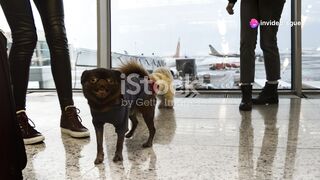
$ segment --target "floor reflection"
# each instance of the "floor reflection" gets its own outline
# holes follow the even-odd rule
[[[90,138],[80,139],[76,141],[72,138],[66,135],[61,133],[61,138],[62,142],[65,152],[65,177],[81,177],[82,173],[80,167],[79,159],[83,156],[81,154],[84,147],[89,143],[90,143]]]
[[[239,99],[226,98],[222,99],[214,98],[184,98],[182,102],[188,104],[177,106],[172,110],[162,109],[156,111],[154,123],[157,130],[152,148],[143,148],[142,144],[148,139],[148,130],[140,115],[139,124],[133,137],[125,140],[123,152],[123,162],[117,164],[112,161],[115,151],[117,137],[114,127],[110,124],[105,124],[104,137],[104,150],[105,156],[104,163],[97,165],[93,164],[96,154],[96,138],[91,120],[91,116],[85,100],[82,96],[78,95],[78,102],[84,124],[89,128],[92,133],[91,139],[75,139],[62,135],[56,122],[60,112],[60,108],[52,109],[52,113],[46,116],[46,121],[41,121],[46,114],[36,114],[45,102],[48,107],[58,102],[56,97],[49,94],[46,98],[46,102],[41,101],[44,95],[39,96],[29,96],[29,106],[33,113],[37,115],[34,119],[39,129],[46,137],[45,143],[30,146],[26,146],[28,163],[23,173],[25,179],[107,179],[193,179],[240,179],[244,180],[277,179],[319,179],[320,175],[319,167],[320,163],[319,149],[320,145],[319,100],[294,98],[281,99],[280,105],[255,106],[251,112],[238,112]]]
[[[278,111],[279,107],[278,105],[271,105],[267,106],[258,106],[255,108],[260,114],[264,121],[264,133],[260,151],[255,168],[254,161],[254,148],[259,147],[259,144],[255,145],[254,142],[254,129],[252,125],[252,112],[241,112],[241,116],[242,120],[240,126],[239,133],[240,131],[239,140],[239,152],[238,167],[239,179],[247,180],[248,179],[275,179],[274,174],[273,176],[274,161],[277,151],[278,142],[279,134],[279,128],[277,128]],[[283,179],[293,179],[294,168],[296,156],[298,140],[299,124],[301,108],[301,99],[293,99],[290,101],[289,112],[289,117],[288,134],[286,152],[285,162],[284,167]]]
[[[163,145],[168,144],[172,141],[175,135],[176,128],[176,124],[175,113],[174,109],[159,109],[156,114],[155,119],[156,134],[155,136],[154,143]]]
[[[239,179],[243,180],[252,179],[253,179],[254,175],[253,153],[253,149],[254,143],[253,145],[254,135],[253,128],[251,122],[252,121],[250,112],[241,112],[241,118],[242,118],[240,126],[240,132],[239,139],[240,137],[239,144],[238,167]]]
[[[299,131],[300,118],[301,108],[301,99],[292,99],[290,103],[290,112],[289,110],[290,115],[288,129],[287,147],[286,150],[285,166],[284,171],[284,179],[293,179],[293,175],[294,173],[297,148]]]
[[[260,113],[264,120],[264,124],[265,126],[263,139],[260,153],[259,157],[257,161],[256,174],[256,179],[274,179],[273,174],[273,164],[275,156],[277,151],[278,139],[279,130],[276,125],[277,121],[278,105],[269,105],[268,107],[262,106],[257,108],[259,113]]]
[[[26,150],[27,158],[27,166],[25,168],[23,173],[26,174],[28,174],[29,177],[37,177],[36,174],[36,168],[34,166],[34,162],[36,158],[37,160],[39,153],[40,153],[45,150],[46,146],[46,144],[42,142],[42,143],[37,144],[33,145],[27,145],[25,146]]]
[[[110,179],[108,178],[115,179],[126,179],[127,175],[123,162],[116,162],[118,163],[113,162],[113,157],[115,153],[116,147],[117,136],[115,132],[115,128],[110,124],[105,124],[104,129],[104,152],[105,154],[103,163],[99,164],[100,165],[95,165],[96,168],[98,168],[99,174],[99,179]],[[126,151],[123,151],[124,160],[124,162],[126,157],[125,155]],[[94,152],[96,155],[96,148]],[[92,159],[92,164],[94,160],[95,159]]]
[[[142,179],[151,179],[149,180],[157,179],[157,169],[156,165],[157,161],[157,157],[154,151],[153,147],[149,148],[143,148],[139,146],[131,141],[126,144],[128,152],[129,168],[128,178],[131,179],[135,179],[135,177],[138,177]]]
[[[139,124],[137,128],[133,137],[133,138],[127,140],[125,144],[127,149],[127,152],[129,163],[128,179],[133,179],[136,177],[141,177],[141,179],[157,179],[156,167],[157,157],[153,149],[153,147],[149,148],[143,148],[142,145],[147,139],[148,135],[148,131],[144,124],[144,122],[142,122],[142,118],[140,116],[139,120]],[[154,141],[154,145],[156,137],[159,137],[158,131],[161,132],[161,128],[160,130],[158,126],[156,126],[157,130],[156,135]],[[159,122],[160,120],[156,118]]]
[[[241,112],[242,118],[240,127],[239,154],[239,164],[238,168],[239,174],[239,179],[273,179],[272,171],[273,163],[277,148],[278,140],[278,129],[276,126],[277,121],[278,105],[271,105],[266,108],[266,106],[261,106],[256,108],[260,114],[263,118],[264,122],[264,134],[260,154],[258,158],[257,163],[255,170],[254,169],[253,153],[254,143],[254,130],[252,126],[252,121],[251,112]]]

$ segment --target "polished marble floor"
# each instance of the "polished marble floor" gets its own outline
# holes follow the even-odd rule
[[[104,146],[105,156],[104,163],[99,165],[93,165],[96,153],[96,140],[87,103],[81,93],[75,93],[75,102],[81,111],[81,116],[84,124],[90,129],[91,138],[85,139],[73,139],[60,133],[59,120],[60,115],[56,93],[48,93],[29,93],[27,99],[28,116],[36,123],[36,129],[43,133],[46,139],[42,144],[26,146],[28,163],[23,172],[25,179],[55,180],[59,179],[132,179],[136,180],[151,179],[184,179],[188,180],[195,179],[206,179],[210,180],[217,179],[303,179],[320,179],[320,99],[306,99],[282,97],[279,105],[257,106],[250,112],[240,113],[238,109],[240,98],[210,98],[210,96],[203,97],[187,98],[177,97],[174,110],[157,110],[155,120],[157,132],[154,141],[153,147],[144,149],[140,146],[147,137],[146,125],[141,121],[133,138],[125,141],[123,153],[124,159],[123,163],[114,163],[112,159],[115,149],[116,137],[113,126],[108,124],[105,127],[105,137]]]

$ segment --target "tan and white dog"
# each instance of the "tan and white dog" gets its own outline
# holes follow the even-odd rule
[[[156,69],[155,69],[152,74],[149,75],[150,80],[154,82],[157,86],[157,90],[156,94],[158,98],[160,101],[158,108],[173,108],[174,104],[174,100],[175,90],[173,83],[174,81],[173,76],[171,72],[168,68],[164,67],[160,67]]]

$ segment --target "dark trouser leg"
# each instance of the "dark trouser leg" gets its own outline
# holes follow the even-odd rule
[[[276,81],[280,79],[280,59],[279,52],[277,44],[277,38],[278,26],[260,26],[260,45],[263,51],[264,56],[264,60],[266,72],[266,76],[268,81]],[[266,21],[280,21],[280,19],[285,1],[283,0],[278,0],[272,3],[266,0],[259,0],[259,11],[261,20]],[[267,81],[264,87],[258,97],[252,100],[253,104],[278,104],[278,91],[277,93],[278,84],[269,84]]]
[[[257,0],[241,0],[241,24],[240,47],[240,79],[241,85],[242,99],[240,104],[239,109],[243,111],[251,111],[252,107],[252,87],[251,83],[255,82],[254,81],[255,65],[255,51],[257,39],[257,28],[254,29],[250,27],[250,22],[253,18],[259,21],[258,12],[258,4]]]
[[[257,39],[257,28],[253,29],[250,26],[250,21],[253,17],[259,21],[258,12],[258,0],[242,0],[241,3],[241,25],[240,46],[240,82],[243,83],[250,83],[254,82],[255,64],[255,51]]]
[[[263,52],[266,72],[266,76],[268,81],[276,81],[280,79],[280,59],[279,52],[277,44],[277,38],[278,26],[274,25],[276,26],[260,26],[260,45]],[[259,3],[259,11],[260,17],[262,21],[280,21],[280,19],[285,1],[283,0],[277,0],[272,3],[269,2],[271,1],[265,0],[260,0]]]
[[[45,32],[48,45],[50,50],[51,60],[51,65],[53,76],[57,91],[61,108],[63,111],[65,106],[73,105],[72,90],[72,84],[71,71],[70,58],[69,53],[68,44],[64,22],[64,15],[63,0],[34,0],[41,17]]]
[[[37,41],[36,29],[34,23],[31,6],[29,0],[0,0],[1,5],[12,33],[12,39],[13,41],[9,56],[11,76],[13,85],[14,96],[16,105],[16,110],[20,110],[25,109],[26,99],[26,94],[28,85],[29,77],[29,73],[31,58],[33,54]]]

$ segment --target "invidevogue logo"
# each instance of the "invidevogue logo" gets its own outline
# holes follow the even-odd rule
[[[251,28],[254,29],[258,27],[259,25],[259,23],[257,19],[253,18],[252,18],[249,23]]]
[[[266,21],[260,20],[260,23],[257,19],[253,18],[252,18],[249,23],[249,24],[252,29],[256,29],[259,25],[262,26],[275,26],[286,25],[290,25],[290,27],[297,26],[301,26],[302,24],[302,22],[300,21],[293,21],[287,22],[272,20]]]

